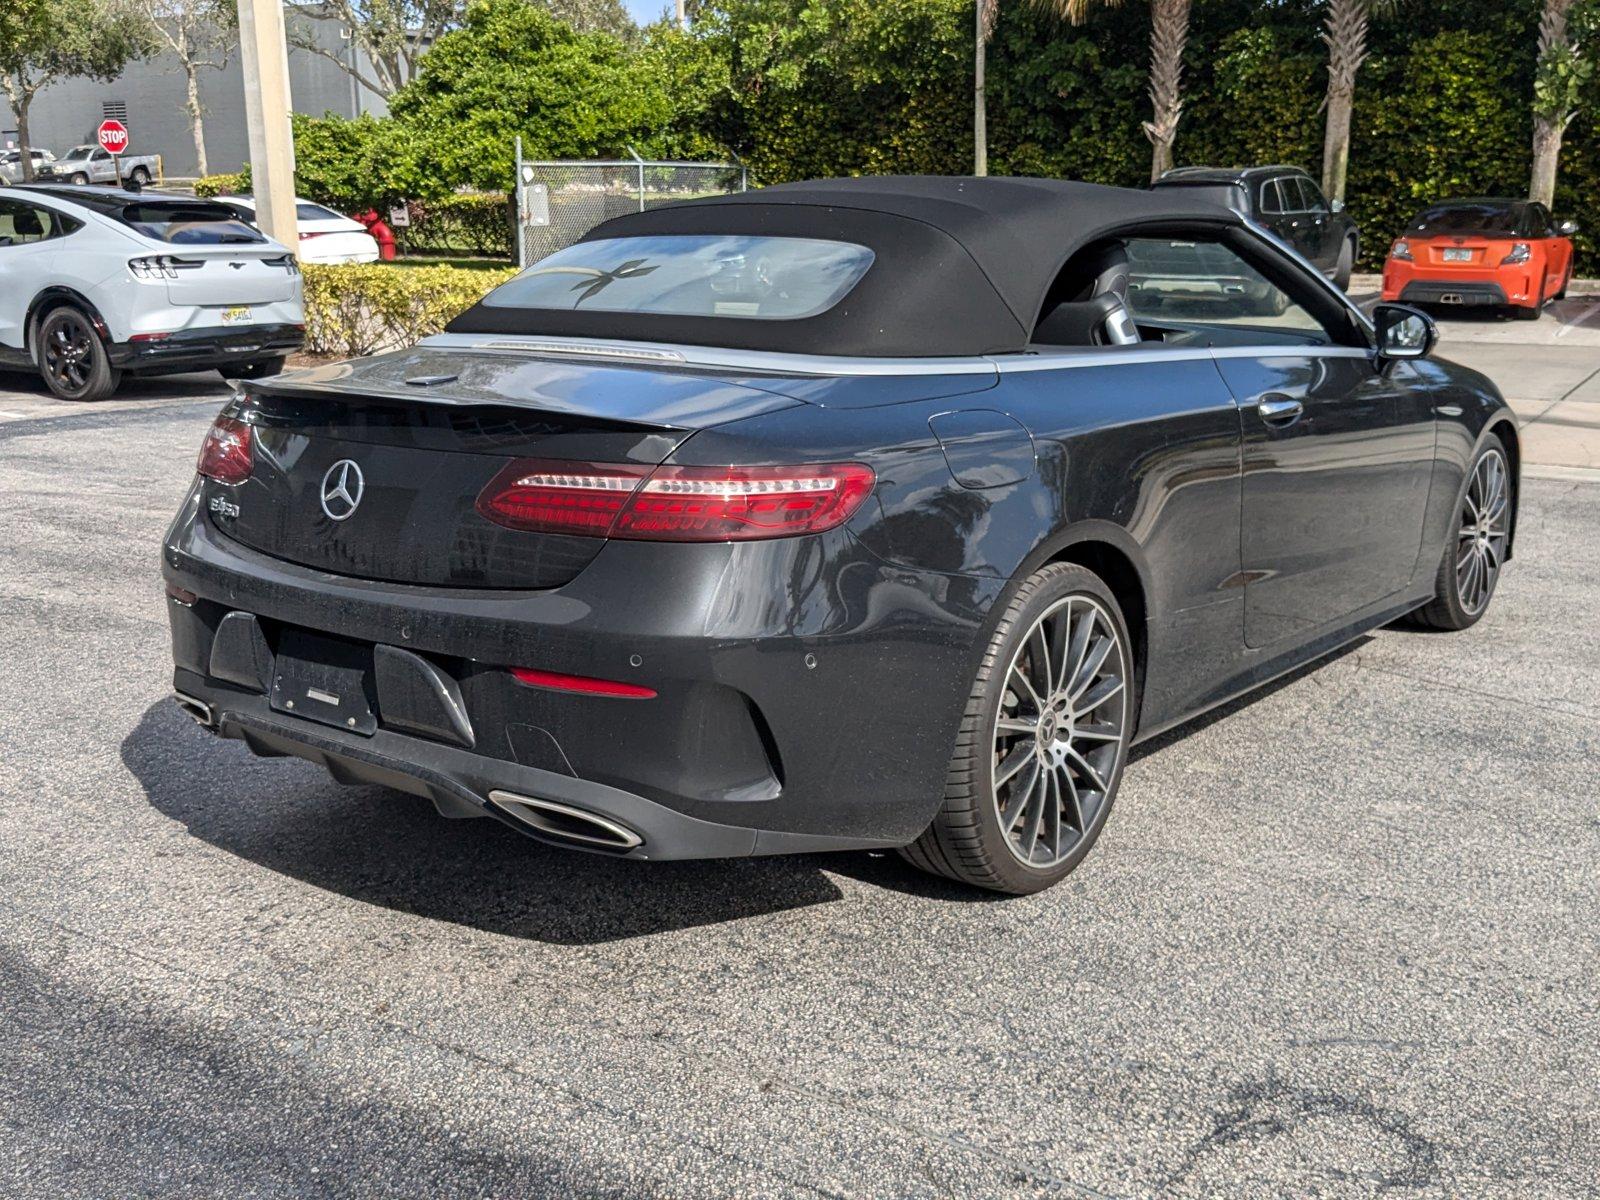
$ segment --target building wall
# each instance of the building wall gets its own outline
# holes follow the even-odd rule
[[[30,109],[30,142],[60,154],[70,146],[94,141],[107,101],[126,104],[131,154],[160,154],[167,177],[191,177],[197,173],[193,140],[185,107],[185,81],[177,60],[169,54],[131,64],[119,78],[106,83],[71,79],[49,86],[36,97]],[[203,69],[198,74],[209,168],[213,173],[236,171],[249,159],[242,73],[236,50],[223,70]],[[343,69],[319,55],[291,48],[288,56],[293,110],[318,116],[328,111],[348,118],[364,110],[379,115],[387,111],[383,98],[358,85]],[[341,38],[338,23],[319,19],[311,23],[320,44],[339,54],[350,54],[351,43]],[[17,145],[16,120],[8,105],[0,98],[0,145],[9,148]],[[362,71],[370,75],[363,58]]]

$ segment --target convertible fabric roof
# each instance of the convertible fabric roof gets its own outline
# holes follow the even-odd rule
[[[675,203],[612,219],[592,229],[582,241],[641,235],[740,234],[821,238],[866,245],[876,259],[861,281],[834,307],[813,317],[785,320],[475,306],[449,324],[449,332],[606,337],[809,354],[898,357],[966,356],[1020,351],[1027,345],[1050,286],[1073,253],[1108,235],[1141,226],[1179,226],[1199,222],[1238,226],[1239,215],[1179,188],[1142,191],[1063,181],[989,177],[883,176],[784,184],[746,193]]]

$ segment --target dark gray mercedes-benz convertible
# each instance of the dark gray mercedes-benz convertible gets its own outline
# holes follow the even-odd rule
[[[347,782],[380,783],[431,798],[445,815],[491,815],[536,838],[614,855],[656,859],[898,846],[916,865],[985,887],[1027,893],[1058,881],[1084,857],[1107,819],[1131,745],[1399,617],[1461,630],[1482,616],[1512,547],[1519,443],[1511,412],[1486,378],[1429,357],[1435,332],[1424,314],[1385,304],[1370,322],[1308,263],[1236,214],[1186,195],[1018,179],[872,178],[800,184],[664,207],[613,220],[497,289],[435,337],[400,352],[244,384],[205,439],[196,479],[163,547],[179,702],[205,726],[264,755],[298,754]]]

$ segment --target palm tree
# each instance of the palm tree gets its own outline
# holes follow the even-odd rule
[[[974,88],[974,176],[987,175],[986,55],[986,46],[992,35],[998,7],[998,0],[975,0],[975,65]]]
[[[1191,0],[1151,0],[1151,56],[1148,91],[1152,106],[1152,119],[1143,123],[1143,129],[1152,146],[1152,182],[1173,165],[1172,149],[1183,110],[1182,82],[1183,60],[1190,24]],[[1066,19],[1075,25],[1082,24],[1097,0],[1031,0],[1035,5]],[[1117,7],[1122,0],[1098,0],[1105,7]]]
[[[1367,42],[1370,17],[1375,10],[1391,6],[1393,0],[1328,0],[1323,39],[1328,47],[1328,74],[1322,180],[1323,191],[1330,199],[1342,202],[1345,196],[1356,76],[1368,53]]]
[[[1533,151],[1529,198],[1548,207],[1553,204],[1556,175],[1565,128],[1577,113],[1581,89],[1593,70],[1592,63],[1580,57],[1568,33],[1569,17],[1576,0],[1545,0],[1539,26],[1534,102]]]

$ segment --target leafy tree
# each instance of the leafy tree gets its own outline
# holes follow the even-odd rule
[[[1528,197],[1549,206],[1554,202],[1556,178],[1564,133],[1579,111],[1586,86],[1594,74],[1594,62],[1591,56],[1596,9],[1580,0],[1544,0],[1539,24],[1533,106],[1532,163]]]
[[[288,23],[288,40],[294,47],[330,60],[370,90],[388,99],[418,76],[422,60],[437,40],[464,23],[470,0],[319,0],[314,4],[300,8]],[[622,38],[637,32],[621,0],[523,0],[583,32],[606,32]],[[335,21],[350,31],[351,40],[369,66],[322,44],[309,17]]]
[[[62,79],[77,77],[107,80],[117,75],[128,61],[146,56],[152,48],[147,24],[137,13],[110,0],[4,0],[0,5],[0,87],[16,117],[23,179],[33,179],[29,137],[29,110],[39,92]]]
[[[633,140],[671,130],[675,118],[670,71],[643,69],[644,58],[615,36],[601,32],[583,33],[523,0],[484,0],[467,8],[464,27],[440,37],[422,63],[415,80],[394,95],[390,111],[405,130],[405,144],[393,148],[414,161],[416,175],[484,188],[505,189],[512,177],[514,137],[522,136],[526,155],[539,159],[620,156]],[[664,52],[651,62],[683,65],[683,59]]]
[[[159,47],[176,60],[185,78],[185,110],[189,120],[197,161],[197,174],[204,177],[209,171],[204,135],[203,110],[199,96],[199,72],[204,69],[223,69],[238,41],[238,8],[231,0],[129,0],[135,9],[145,17]]]

